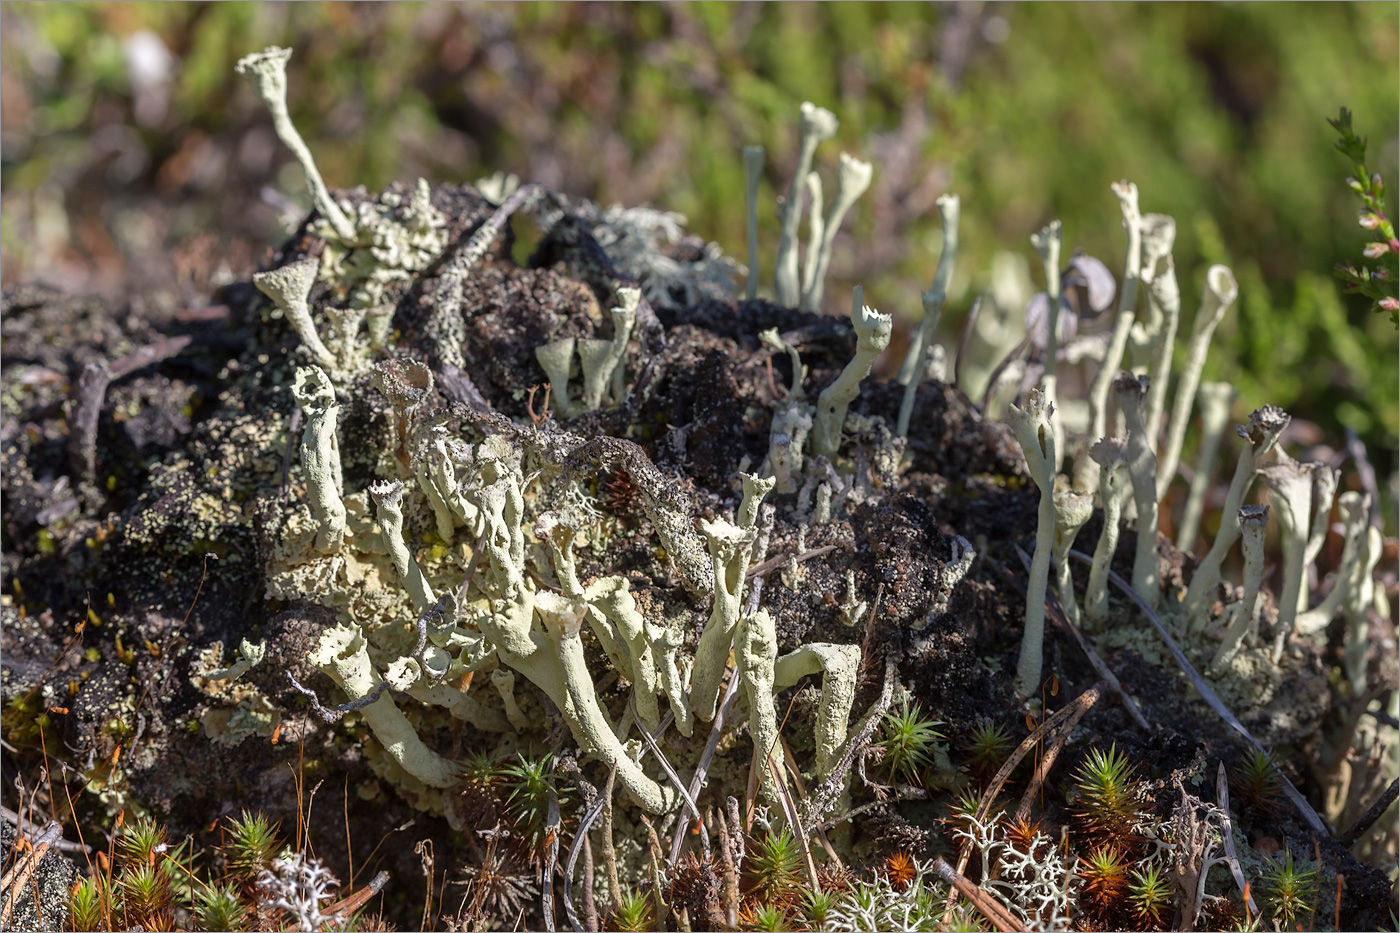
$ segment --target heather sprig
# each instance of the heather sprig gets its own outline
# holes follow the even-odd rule
[[[1400,329],[1400,298],[1397,294],[1400,271],[1396,266],[1400,256],[1400,246],[1394,225],[1385,212],[1385,185],[1381,174],[1368,172],[1365,162],[1367,138],[1356,134],[1352,127],[1352,112],[1341,107],[1339,118],[1327,121],[1341,135],[1335,146],[1352,162],[1353,173],[1347,180],[1347,184],[1359,197],[1363,205],[1358,214],[1358,223],[1364,229],[1372,232],[1373,239],[1364,247],[1362,254],[1365,260],[1378,262],[1371,267],[1363,263],[1359,268],[1350,262],[1336,266],[1336,276],[1345,283],[1345,292],[1362,294],[1374,301],[1372,311],[1386,312]]]

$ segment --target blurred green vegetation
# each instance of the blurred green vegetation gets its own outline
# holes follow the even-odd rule
[[[3,270],[6,281],[68,272],[67,281],[94,284],[94,271],[158,262],[180,238],[215,229],[223,255],[252,257],[281,234],[262,187],[305,201],[301,176],[272,138],[266,113],[231,68],[238,56],[272,43],[294,46],[289,95],[294,117],[331,185],[379,187],[395,179],[471,180],[499,169],[604,202],[649,203],[688,214],[691,229],[744,255],[741,145],[761,142],[769,152],[764,197],[784,191],[796,156],[796,105],[810,98],[840,116],[840,136],[817,153],[828,186],[841,148],[875,162],[875,185],[854,210],[838,246],[827,294],[833,311],[857,279],[875,305],[912,318],[935,267],[940,238],[933,200],[946,189],[962,195],[962,249],[943,339],[951,341],[998,247],[1029,253],[1027,235],[1054,216],[1064,221],[1067,247],[1080,246],[1120,269],[1123,239],[1110,181],[1135,180],[1145,209],[1176,215],[1187,334],[1207,263],[1230,262],[1241,281],[1241,302],[1220,329],[1206,375],[1238,386],[1240,414],[1269,401],[1318,424],[1334,444],[1347,426],[1367,440],[1383,476],[1392,473],[1399,425],[1396,332],[1359,297],[1343,298],[1331,275],[1334,264],[1358,257],[1365,240],[1326,119],[1345,104],[1372,142],[1370,162],[1396,189],[1400,8],[1395,4],[880,3],[498,4],[7,3],[3,5]],[[171,55],[167,77],[140,80],[139,54],[146,31]],[[764,216],[764,269],[771,271],[777,223]]]

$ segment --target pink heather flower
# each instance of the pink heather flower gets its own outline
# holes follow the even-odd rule
[[[1395,313],[1400,310],[1400,299],[1388,296],[1380,300],[1379,305],[1382,310],[1391,313]]]
[[[1389,271],[1386,267],[1382,266],[1372,270],[1372,278],[1378,280],[1387,280],[1389,277]]]
[[[1388,243],[1380,242],[1375,242],[1366,245],[1363,251],[1363,256],[1368,259],[1375,259],[1380,257],[1389,252],[1391,248]]]
[[[1358,222],[1361,227],[1365,229],[1374,229],[1379,225],[1380,219],[1376,214],[1368,211],[1359,212]]]

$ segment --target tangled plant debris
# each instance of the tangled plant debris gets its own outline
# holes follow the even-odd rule
[[[750,219],[749,299],[733,298],[736,262],[685,235],[674,214],[599,207],[501,177],[473,186],[396,186],[378,195],[327,189],[286,113],[285,49],[241,61],[305,171],[317,210],[259,272],[225,290],[228,322],[188,326],[189,348],[97,382],[74,377],[75,418],[57,382],[12,375],[20,365],[82,374],[171,334],[173,316],[108,315],[101,305],[30,287],[6,291],[5,464],[5,736],[19,755],[61,755],[63,796],[25,804],[92,823],[158,813],[180,833],[201,831],[211,806],[257,801],[299,826],[296,849],[262,855],[238,892],[206,895],[203,925],[342,924],[352,911],[329,888],[374,855],[364,840],[414,829],[419,847],[374,886],[401,924],[415,924],[412,871],[463,884],[462,902],[428,899],[448,927],[808,927],[813,929],[1110,928],[1307,922],[1367,928],[1384,921],[1397,839],[1372,806],[1395,776],[1395,630],[1374,571],[1386,545],[1350,475],[1286,455],[1288,414],[1257,400],[1209,553],[1198,561],[1164,538],[1194,397],[1209,433],[1229,392],[1197,383],[1211,335],[1238,291],[1228,268],[1210,268],[1169,416],[1166,411],[1179,313],[1171,217],[1140,213],[1136,186],[1116,183],[1128,253],[1121,290],[1097,259],[1059,259],[1066,232],[1055,222],[1031,238],[1045,270],[1041,335],[995,351],[1029,378],[1000,420],[945,381],[934,341],[957,250],[958,197],[940,198],[945,244],[899,379],[882,378],[896,320],[854,292],[849,323],[816,315],[839,227],[875,169],[843,154],[833,204],[823,217],[817,152],[838,126],[832,112],[803,104],[799,163],[783,203],[774,303],[756,298],[759,150],[744,151]],[[1289,756],[1288,805],[1232,810],[1222,775],[1264,745]],[[110,898],[111,872],[74,891],[69,917],[157,925],[183,909],[176,890],[145,914]],[[1102,310],[1120,297],[1110,337],[1091,355],[1067,321],[1065,289],[1083,287]],[[525,212],[544,232],[523,266],[512,258],[511,214]],[[342,816],[305,800],[309,777],[344,784]],[[1264,573],[1269,516],[1285,531],[1280,589]],[[60,351],[52,334],[89,323],[104,339]],[[1335,498],[1341,551],[1323,568]],[[1095,540],[1088,575],[1069,569],[1085,539]],[[805,268],[800,262],[803,192],[810,202]],[[1268,507],[1248,501],[1257,475],[1271,490]],[[327,840],[347,836],[343,873]],[[1194,481],[1183,522],[1206,501]],[[149,858],[170,880],[184,862]],[[1200,465],[1209,474],[1215,439],[1204,437]]]

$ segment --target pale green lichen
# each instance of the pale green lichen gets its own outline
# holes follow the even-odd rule
[[[1035,552],[1033,556],[1026,598],[1025,622],[1015,681],[1016,693],[1023,698],[1030,697],[1039,689],[1042,669],[1045,602],[1055,525],[1054,488],[1056,448],[1051,418],[1054,408],[1046,402],[1043,390],[1033,389],[1024,407],[1011,406],[1008,420],[1025,457],[1029,473],[1040,491]]]
[[[287,103],[286,64],[292,54],[292,50],[271,46],[258,53],[248,55],[239,60],[235,67],[236,72],[250,77],[259,96],[270,111],[278,138],[292,151],[303,169],[315,207],[326,219],[341,241],[350,242],[354,240],[354,230],[341,208],[331,196],[315,164],[309,149],[291,121]]]
[[[1290,419],[1289,414],[1274,406],[1265,406],[1253,412],[1247,425],[1237,427],[1237,433],[1247,442],[1241,451],[1226,497],[1221,525],[1210,550],[1195,571],[1182,606],[1184,613],[1191,618],[1192,630],[1198,631],[1205,626],[1207,599],[1220,581],[1220,571],[1225,557],[1239,535],[1237,513],[1255,478],[1256,464],[1274,446]]]
[[[837,454],[848,407],[858,394],[860,384],[869,373],[875,358],[888,346],[892,332],[892,317],[863,304],[863,289],[858,285],[854,288],[850,318],[857,338],[856,352],[837,379],[819,395],[811,437],[811,450],[814,455],[832,458]]]
[[[271,299],[291,325],[316,364],[329,371],[338,372],[336,356],[329,350],[321,339],[313,322],[307,300],[316,279],[317,263],[312,259],[304,259],[270,271],[255,273],[253,283],[264,294]]]
[[[304,367],[298,369],[292,392],[306,420],[300,447],[301,461],[305,474],[311,510],[319,524],[316,541],[316,549],[324,554],[341,549],[347,533],[346,512],[343,500],[343,478],[337,428],[339,405],[329,378],[319,367]]]
[[[800,107],[800,145],[796,169],[781,210],[781,233],[776,260],[775,287],[777,302],[788,307],[797,307],[801,299],[798,257],[798,231],[800,220],[800,193],[810,171],[816,148],[820,143],[834,136],[840,123],[832,112],[805,101]]]

